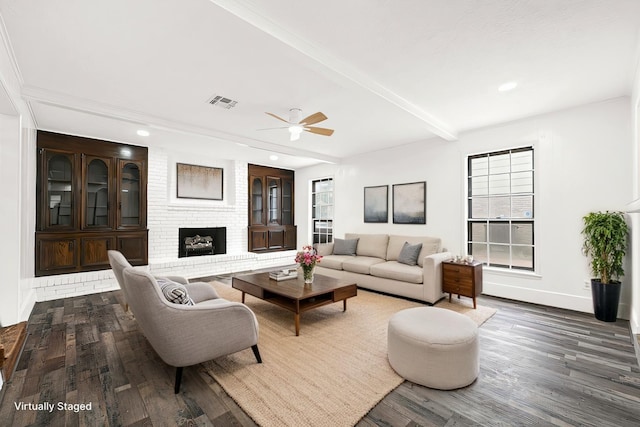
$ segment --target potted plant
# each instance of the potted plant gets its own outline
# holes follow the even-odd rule
[[[627,242],[628,228],[622,212],[608,212],[592,212],[583,217],[584,227],[582,233],[584,238],[583,253],[589,258],[593,277],[591,282],[594,313],[597,319],[608,322],[616,321],[621,286],[620,277],[624,276],[623,263]]]

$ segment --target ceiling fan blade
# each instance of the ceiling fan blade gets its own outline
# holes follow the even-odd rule
[[[307,125],[311,125],[328,119],[327,118],[322,112],[317,112],[305,118],[298,123],[300,124]]]
[[[334,132],[334,130],[332,129],[317,127],[306,127],[305,125],[304,130],[306,131],[317,134],[325,136],[331,136]]]
[[[272,113],[266,112],[264,113],[273,117],[286,123],[288,123],[290,122]]]

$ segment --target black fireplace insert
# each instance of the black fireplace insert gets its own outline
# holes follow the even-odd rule
[[[206,227],[202,228],[179,228],[178,257],[185,257],[211,255],[222,254],[226,254],[226,227]]]

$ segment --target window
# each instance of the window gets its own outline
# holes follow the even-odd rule
[[[534,270],[534,170],[533,147],[527,147],[504,151],[468,156],[468,188],[467,239],[468,253],[478,260],[492,266],[514,269]]]
[[[313,243],[329,243],[333,241],[333,218],[334,188],[332,178],[324,178],[326,179],[314,180],[312,183],[312,217]]]

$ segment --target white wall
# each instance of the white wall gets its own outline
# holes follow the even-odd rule
[[[535,212],[535,239],[537,259],[536,274],[506,273],[486,268],[484,278],[484,292],[488,294],[588,312],[592,311],[590,291],[584,289],[584,282],[590,275],[586,258],[581,253],[581,217],[592,210],[624,210],[632,194],[632,154],[629,98],[620,99],[590,105],[462,134],[457,142],[434,140],[424,141],[345,160],[341,165],[312,167],[296,171],[296,216],[299,220],[298,244],[310,241],[310,226],[300,221],[308,211],[309,198],[307,181],[325,176],[335,176],[335,222],[336,236],[341,237],[346,232],[386,233],[440,236],[447,250],[460,254],[465,252],[465,233],[466,155],[529,145],[535,148],[536,189]],[[367,224],[363,222],[363,186],[406,183],[417,181],[427,181],[427,225]],[[619,315],[629,317],[631,291],[628,284],[623,290]]]
[[[631,327],[634,334],[640,334],[640,257],[637,255],[640,254],[640,59],[636,69],[631,100],[632,132],[631,142],[633,147],[633,153],[632,160],[634,176],[633,177],[634,188],[632,200],[627,207],[627,211],[630,219],[632,240],[631,241],[630,256],[632,260],[632,280],[631,299],[632,305],[630,319]]]
[[[19,312],[19,294],[20,272],[19,268],[20,262],[20,252],[15,250],[15,244],[19,244],[20,238],[18,224],[20,220],[19,187],[12,185],[1,185],[0,190],[0,196],[3,201],[0,205],[0,233],[3,237],[5,243],[0,246],[0,257],[2,261],[3,281],[13,286],[3,286],[3,291],[8,293],[0,301],[0,324],[5,325],[15,323]],[[0,169],[0,182],[9,183],[15,182],[19,177],[20,170],[19,166],[20,162],[19,117],[1,115],[0,120],[0,161],[2,165]]]
[[[0,115],[0,180],[3,184],[0,188],[0,232],[3,242],[0,248],[0,270],[2,274],[0,306],[0,325],[11,325],[27,319],[35,302],[35,293],[26,279],[29,271],[33,276],[34,255],[35,205],[35,178],[36,172],[35,159],[36,153],[34,124],[26,104],[20,97],[20,84],[8,50],[4,32],[0,30],[0,94],[3,98],[2,103],[6,108],[2,111],[10,115]]]

